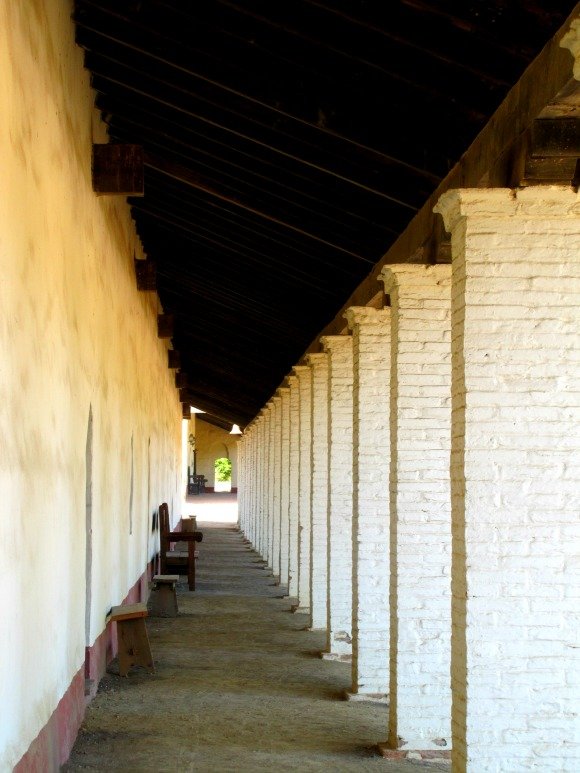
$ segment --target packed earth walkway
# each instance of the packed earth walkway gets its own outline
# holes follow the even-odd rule
[[[386,738],[387,706],[346,702],[342,695],[350,686],[350,665],[343,663],[322,661],[319,656],[325,645],[324,632],[307,631],[307,615],[291,613],[291,603],[255,551],[249,547],[228,512],[224,507],[215,520],[198,522],[204,536],[199,552],[196,592],[189,592],[183,577],[178,586],[179,617],[173,619],[148,617],[147,623],[156,670],[154,676],[134,667],[127,678],[117,676],[117,661],[113,661],[88,712],[65,771],[87,770],[162,771],[177,773],[184,771],[382,771],[386,773],[411,773],[418,770],[449,771],[449,765],[435,763],[389,762],[377,756],[374,746]],[[228,497],[215,495],[215,501],[228,505]]]

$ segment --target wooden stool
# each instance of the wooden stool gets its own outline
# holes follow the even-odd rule
[[[126,676],[132,665],[140,665],[146,668],[151,674],[155,671],[145,621],[148,614],[146,605],[142,603],[117,606],[112,608],[109,619],[117,624],[119,672],[120,676]]]
[[[150,585],[152,592],[149,601],[150,615],[158,617],[176,617],[178,614],[178,609],[176,593],[176,585],[179,580],[179,575],[163,575],[159,574],[154,576]]]

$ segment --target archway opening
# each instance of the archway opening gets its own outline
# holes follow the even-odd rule
[[[231,491],[232,471],[232,461],[227,457],[222,457],[215,460],[214,465],[214,491],[216,492]]]

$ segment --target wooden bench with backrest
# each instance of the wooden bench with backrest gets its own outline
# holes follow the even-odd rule
[[[188,586],[190,591],[195,591],[195,560],[196,556],[195,543],[203,541],[203,534],[198,530],[171,532],[169,521],[169,511],[167,503],[162,503],[159,508],[160,538],[160,574],[168,574],[171,567],[182,574],[185,568],[188,578]],[[187,543],[187,550],[170,549],[171,543],[181,543]]]

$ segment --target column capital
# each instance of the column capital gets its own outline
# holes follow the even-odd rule
[[[331,352],[347,348],[352,345],[352,337],[347,335],[335,335],[333,336],[323,336],[320,338],[320,342],[325,352]]]
[[[298,377],[292,374],[288,374],[285,379],[289,392],[292,387],[292,386],[296,386],[298,383]]]
[[[361,306],[354,306],[347,309],[344,316],[351,331],[357,326],[365,325],[372,326],[380,326],[384,324],[388,324],[390,320],[390,308],[377,309],[373,307]]]
[[[451,232],[461,219],[468,217],[486,218],[490,217],[497,218],[519,217],[528,218],[551,217],[577,217],[580,213],[580,199],[578,193],[569,186],[548,186],[542,185],[516,189],[501,188],[471,189],[452,189],[442,195],[432,211],[442,215],[446,229]]]
[[[289,394],[289,390],[290,391],[288,387],[279,387],[276,392],[276,394],[281,400],[285,395]]]
[[[573,73],[575,79],[580,81],[580,17],[572,21],[570,29],[562,38],[560,42],[560,47],[568,49],[574,58]]]
[[[310,368],[306,365],[295,365],[292,371],[295,376],[299,378],[305,376],[310,373]]]
[[[451,266],[448,264],[428,265],[414,264],[391,264],[383,267],[378,279],[384,283],[386,293],[391,294],[400,288],[408,286],[418,290],[422,287],[429,287],[446,281],[450,281],[451,275]]]
[[[317,353],[311,353],[305,356],[305,360],[309,366],[313,367],[318,364],[322,364],[327,362],[327,354],[323,352],[319,352]]]

